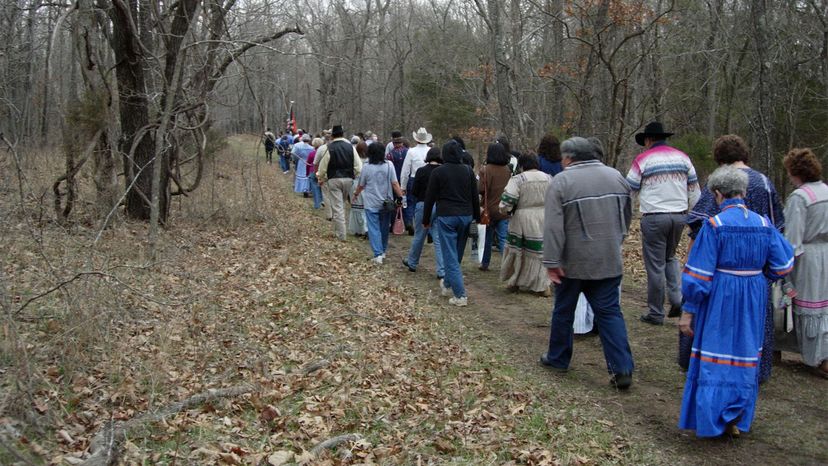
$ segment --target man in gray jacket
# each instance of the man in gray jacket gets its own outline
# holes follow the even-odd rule
[[[585,138],[573,137],[561,143],[563,171],[554,177],[546,194],[543,261],[550,279],[555,285],[555,298],[548,351],[539,359],[542,365],[562,371],[568,370],[573,350],[573,321],[579,294],[584,293],[594,312],[612,384],[621,390],[631,386],[634,365],[620,304],[620,286],[623,270],[621,245],[627,233],[631,218],[630,186],[618,171],[601,163],[595,146]]]

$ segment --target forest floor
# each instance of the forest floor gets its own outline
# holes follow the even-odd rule
[[[440,296],[428,246],[419,272],[410,274],[400,262],[410,242],[409,236],[392,237],[387,264],[373,266],[366,240],[334,241],[331,226],[308,200],[292,192],[292,179],[264,162],[255,137],[237,136],[207,168],[201,188],[190,196],[176,198],[154,262],[146,261],[146,225],[122,221],[99,236],[82,203],[72,225],[58,225],[43,214],[53,176],[45,155],[30,154],[22,204],[16,178],[5,159],[0,188],[2,250],[0,254],[0,295],[4,311],[0,369],[0,464],[82,464],[91,454],[93,438],[111,423],[123,431],[122,464],[629,464],[826,464],[827,383],[808,374],[793,356],[775,366],[772,380],[762,387],[752,431],[737,440],[700,440],[676,428],[684,377],[674,363],[677,333],[674,321],[662,327],[649,327],[636,320],[644,305],[643,273],[634,234],[625,246],[627,264],[622,301],[636,363],[635,385],[625,393],[610,388],[599,340],[593,337],[577,337],[572,370],[565,375],[551,373],[536,364],[547,343],[551,298],[507,293],[498,279],[496,254],[490,272],[479,272],[468,254],[464,266],[470,306],[454,309]]]

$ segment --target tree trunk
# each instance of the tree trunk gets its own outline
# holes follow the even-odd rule
[[[753,31],[753,41],[755,60],[758,68],[754,90],[754,96],[756,116],[754,132],[756,134],[754,148],[758,160],[763,162],[767,177],[773,178],[773,152],[771,134],[773,130],[770,110],[769,79],[768,72],[766,39],[767,35],[767,14],[765,0],[753,0],[751,4],[751,19]]]
[[[135,21],[134,9],[130,8],[121,0],[115,0],[109,13],[113,28],[111,42],[115,55],[120,106],[119,110],[122,133],[121,151],[125,154],[124,165],[127,192],[125,213],[128,217],[141,220],[149,220],[151,207],[149,198],[152,188],[152,163],[163,163],[163,160],[155,160],[153,132],[149,125],[149,102],[146,91],[144,70],[146,63]],[[162,176],[160,189],[168,191],[168,176]],[[165,204],[161,206],[161,212],[166,212],[167,208]]]
[[[704,90],[706,101],[707,124],[706,131],[707,136],[712,139],[716,133],[716,125],[718,109],[718,94],[719,68],[716,64],[715,57],[710,55],[718,55],[715,49],[717,42],[721,13],[722,15],[723,4],[723,0],[716,0],[708,3],[709,7],[709,24],[710,30],[706,42],[707,57],[705,63],[706,73],[703,75],[708,76],[708,80],[705,85]]]
[[[96,216],[103,221],[118,201],[117,175],[113,142],[113,135],[117,132],[113,111],[113,96],[104,75],[109,67],[100,48],[101,37],[93,0],[79,0],[77,18],[73,33],[74,49],[78,55],[79,67],[86,91],[85,98],[95,104],[95,110],[98,114],[101,134],[91,156],[93,163],[94,182],[96,190]]]
[[[500,0],[488,0],[487,4],[490,33],[490,57],[493,62],[494,74],[494,80],[499,110],[500,130],[513,142],[518,135],[517,128],[517,113],[512,100],[512,86],[510,82],[511,69],[507,60],[503,34],[500,7]]]

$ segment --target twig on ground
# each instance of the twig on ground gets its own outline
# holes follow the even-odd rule
[[[362,436],[359,434],[350,433],[352,434],[346,434],[334,437],[324,441],[316,445],[311,451],[313,455],[317,456],[325,450],[334,448],[340,444],[346,442],[357,441],[362,439]]]
[[[83,271],[77,273],[70,278],[62,281],[49,289],[30,298],[19,307],[14,313],[16,315],[23,311],[28,305],[37,300],[44,297],[85,276],[98,276],[110,279],[132,292],[153,303],[165,306],[182,305],[186,303],[184,301],[178,302],[170,302],[158,300],[129,285],[116,276],[102,271]]]
[[[210,389],[186,399],[163,408],[156,412],[145,413],[139,416],[124,422],[108,421],[93,438],[90,444],[91,456],[84,461],[83,466],[99,466],[115,464],[120,456],[120,450],[128,432],[132,429],[148,423],[161,421],[179,412],[215,399],[235,397],[255,391],[257,387],[249,384],[219,389]]]
[[[11,445],[8,445],[1,435],[0,437],[0,445],[8,452],[20,462],[26,465],[35,465],[34,461],[31,460],[23,456],[22,453],[13,448]]]
[[[304,375],[309,375],[329,365],[330,361],[326,359],[322,359],[310,364],[303,370]]]

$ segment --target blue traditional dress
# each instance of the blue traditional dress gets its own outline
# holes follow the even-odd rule
[[[748,187],[744,202],[748,209],[771,220],[778,231],[784,232],[785,221],[783,213],[783,208],[774,186],[766,176],[759,172],[750,168],[742,169],[748,176]],[[687,222],[689,229],[688,236],[695,239],[703,225],[712,217],[720,213],[720,208],[715,199],[714,195],[705,187],[702,192],[699,200],[688,215]],[[761,383],[766,381],[771,377],[773,352],[775,348],[774,333],[773,309],[769,298],[766,309],[766,319],[764,329],[764,350],[759,369]],[[692,342],[692,338],[679,333],[679,344],[678,361],[680,366],[687,370]]]
[[[701,229],[691,251],[683,274],[682,287],[684,298],[683,310],[694,315],[694,333],[691,357],[684,391],[679,428],[695,430],[698,437],[713,437],[723,434],[729,422],[734,422],[741,431],[748,431],[753,418],[758,391],[759,363],[763,349],[765,310],[768,290],[765,277],[775,281],[790,272],[793,266],[793,249],[768,219],[748,210],[742,199],[729,199],[721,204],[722,212],[708,220]]]
[[[310,192],[309,169],[307,162],[310,153],[314,150],[311,145],[303,142],[294,145],[292,153],[297,157],[295,177],[294,191],[298,193],[305,193]]]

